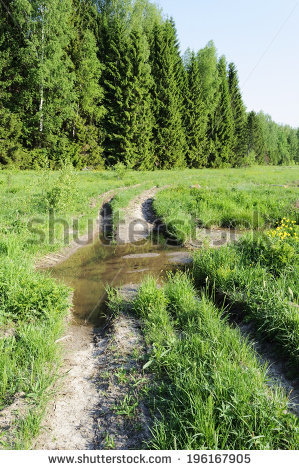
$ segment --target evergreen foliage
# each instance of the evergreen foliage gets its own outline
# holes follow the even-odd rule
[[[230,99],[227,75],[227,69],[225,57],[223,56],[219,59],[218,66],[219,84],[216,108],[214,112],[210,117],[209,130],[210,133],[209,138],[210,142],[209,147],[209,157],[208,164],[212,167],[220,167],[231,166],[233,161],[233,152],[235,141],[233,114]]]
[[[163,18],[161,10],[149,0],[10,0],[0,4],[0,165],[19,168],[60,167],[68,161],[75,167],[109,167],[119,163],[134,169],[241,166],[255,164],[290,164],[299,160],[299,130],[276,124],[265,113],[246,112],[239,85],[237,70],[234,64],[229,64],[228,71],[224,56],[218,60],[215,46],[212,40],[198,52],[188,51],[182,56],[173,19]]]
[[[229,64],[228,81],[231,104],[234,126],[234,133],[235,141],[233,149],[234,155],[234,159],[233,166],[242,166],[245,160],[246,150],[246,110],[242,98],[239,86],[237,73],[235,65],[232,63]]]
[[[125,18],[120,14],[115,16],[106,11],[107,16],[102,29],[104,33],[105,42],[103,45],[104,83],[106,115],[104,123],[105,135],[105,151],[107,162],[112,165],[120,161],[131,168],[151,169],[153,164],[152,159],[152,136],[153,122],[150,90],[152,85],[151,68],[149,64],[149,45],[141,27],[127,31]]]
[[[160,168],[164,168],[181,167],[185,165],[186,141],[181,112],[183,107],[182,100],[182,91],[177,78],[180,74],[179,57],[176,34],[172,21],[168,20],[161,26],[156,24],[153,29],[151,41],[151,53],[150,58],[154,85],[152,89],[152,96],[155,121],[154,137],[155,143],[155,165]]]
[[[76,76],[75,82],[76,104],[75,116],[72,125],[72,130],[71,137],[74,142],[75,154],[73,158],[73,162],[76,166],[81,167],[88,165],[95,167],[104,167],[103,150],[103,137],[102,122],[105,110],[103,106],[103,89],[100,83],[102,71],[102,66],[98,58],[98,53],[97,44],[95,36],[96,27],[93,4],[88,0],[84,2],[80,0],[75,0],[76,8],[74,19],[74,23],[76,34],[71,45],[71,54]]]
[[[253,110],[248,114],[247,125],[247,155],[252,158],[259,163],[263,163],[264,159],[264,140],[261,123],[257,114]]]
[[[199,62],[194,52],[191,52],[186,64],[187,74],[187,85],[186,108],[185,118],[187,141],[188,146],[187,155],[187,162],[188,166],[198,168],[207,166],[207,138],[206,134],[207,124],[207,110],[202,92],[202,87]]]

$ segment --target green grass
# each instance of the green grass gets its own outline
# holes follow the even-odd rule
[[[19,265],[17,269],[10,260],[2,265],[0,273],[0,409],[4,408],[13,403],[17,398],[18,407],[12,428],[3,433],[2,437],[3,445],[9,448],[28,448],[33,438],[37,435],[42,416],[53,385],[58,376],[60,361],[60,350],[55,342],[62,333],[64,328],[64,318],[69,306],[69,294],[67,289],[62,286],[58,286],[54,281],[34,271],[27,259],[15,257],[13,261]]]
[[[17,408],[11,417],[11,427],[1,433],[1,447],[19,449],[30,448],[33,438],[37,436],[48,401],[53,392],[53,387],[59,374],[60,356],[60,346],[55,342],[63,333],[65,326],[65,319],[69,306],[69,290],[56,282],[47,275],[36,271],[34,267],[35,258],[62,247],[64,243],[62,223],[57,223],[53,244],[49,242],[48,235],[49,227],[47,210],[49,203],[54,205],[57,216],[70,224],[73,216],[79,216],[79,233],[86,232],[86,218],[96,216],[100,202],[96,196],[120,184],[114,174],[105,175],[89,174],[84,175],[84,186],[78,187],[78,175],[68,172],[42,174],[33,172],[1,172],[0,177],[0,199],[1,203],[0,226],[0,388],[0,409],[5,413],[10,413],[10,405]],[[33,218],[37,220],[39,230],[43,230],[46,236],[43,240],[31,233],[27,224]],[[90,202],[97,198],[97,207],[91,208]]]
[[[62,333],[65,323],[64,319],[68,309],[69,291],[62,286],[58,286],[47,274],[37,273],[34,267],[36,262],[41,256],[58,250],[65,245],[64,234],[64,223],[72,230],[72,219],[77,218],[79,234],[86,233],[88,219],[96,219],[101,201],[99,195],[112,189],[117,192],[113,205],[114,213],[125,208],[130,200],[144,190],[156,185],[183,184],[187,187],[198,183],[207,189],[218,187],[227,189],[240,185],[256,188],[260,185],[265,185],[272,192],[271,184],[285,184],[295,180],[294,167],[257,167],[248,169],[167,171],[143,172],[126,171],[121,175],[115,171],[91,172],[75,172],[66,168],[59,172],[42,171],[44,172],[4,170],[0,172],[0,344],[1,351],[0,362],[0,408],[5,412],[11,404],[18,404],[14,426],[1,437],[2,447],[19,448],[30,448],[32,440],[38,433],[43,413],[58,372],[60,352],[59,345],[54,342]],[[52,243],[49,238],[49,207],[53,207],[55,217],[61,219],[55,223]],[[30,224],[33,220],[33,227],[40,232],[31,233]],[[125,191],[118,188],[129,187]]]
[[[180,242],[184,242],[194,237],[196,227],[218,227],[246,229],[261,229],[267,227],[275,227],[280,221],[283,216],[296,218],[296,200],[298,196],[298,191],[296,187],[284,188],[265,185],[258,186],[245,181],[232,186],[228,184],[224,187],[209,188],[203,187],[199,189],[187,187],[182,185],[166,189],[157,194],[154,203],[154,207],[157,214],[166,224],[169,232],[173,234]]]
[[[152,387],[148,398],[154,421],[151,431],[152,439],[147,444],[150,449],[229,449],[233,450],[290,449],[298,449],[298,419],[287,411],[288,399],[278,386],[270,388],[265,366],[261,365],[249,343],[241,337],[239,331],[229,326],[221,311],[202,293],[199,298],[187,274],[178,273],[169,279],[164,288],[158,288],[154,279],[150,278],[142,284],[134,304],[135,311],[142,321],[142,327],[150,352],[145,368],[153,374]]]
[[[275,249],[275,257],[269,261],[269,257],[264,254],[273,249],[270,241],[265,241],[265,236],[259,235],[252,239],[248,237],[235,244],[215,250],[211,249],[199,251],[194,254],[193,274],[198,286],[210,286],[210,291],[214,291],[227,301],[233,311],[245,316],[247,321],[253,321],[257,330],[262,337],[273,342],[295,367],[299,367],[299,328],[298,305],[299,283],[298,268],[298,242],[294,241],[286,242],[280,242],[280,246],[273,245]],[[283,259],[279,262],[279,253],[283,253]],[[291,255],[289,259],[285,253]],[[285,246],[289,247],[286,251]]]

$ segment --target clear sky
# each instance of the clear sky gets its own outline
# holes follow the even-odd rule
[[[299,127],[299,0],[156,0],[155,3],[162,7],[164,14],[174,18],[183,53],[188,47],[195,50],[203,48],[210,39],[214,40],[219,55],[224,54],[228,61],[236,64],[239,74],[240,84],[247,110],[263,111],[271,115],[276,122],[288,124],[294,127]]]

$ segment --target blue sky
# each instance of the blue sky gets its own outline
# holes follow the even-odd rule
[[[225,54],[227,60],[235,63],[237,67],[244,100],[248,110],[263,111],[271,115],[274,121],[299,127],[299,0],[160,0],[156,0],[157,4],[162,7],[164,13],[174,18],[177,28],[182,51],[189,47],[195,50],[202,48],[210,39],[214,40],[219,55]]]

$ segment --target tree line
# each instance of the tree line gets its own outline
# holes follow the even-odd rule
[[[242,99],[236,66],[232,63],[228,64],[224,56],[219,57],[212,41],[197,52],[188,50],[181,56],[174,20],[164,17],[158,7],[146,0],[7,0],[0,4],[0,165],[25,169],[45,167],[55,168],[68,161],[78,168],[90,167],[99,168],[110,167],[120,162],[129,168],[145,170],[191,167],[234,167],[255,164],[287,164],[299,161],[299,131],[288,126],[278,125],[263,113],[247,112]]]

